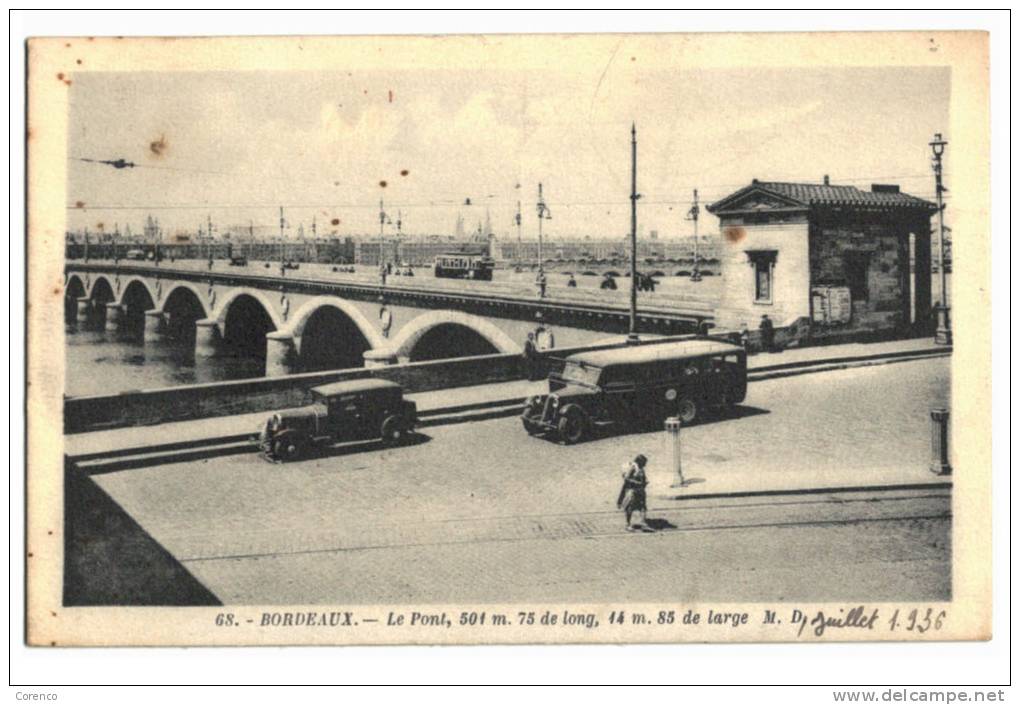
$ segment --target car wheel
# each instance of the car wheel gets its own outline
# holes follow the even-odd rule
[[[683,424],[688,425],[692,424],[697,420],[699,411],[697,403],[689,397],[685,397],[680,399],[677,404],[677,414]]]
[[[381,430],[381,437],[384,444],[388,446],[394,446],[402,444],[406,441],[408,433],[401,419],[395,416],[389,416],[384,420]]]
[[[562,415],[558,423],[558,430],[560,439],[568,444],[572,444],[577,443],[584,439],[587,432],[587,420],[582,410],[576,406],[570,405],[563,410]]]
[[[283,461],[292,461],[298,458],[301,452],[301,443],[295,436],[289,436],[277,441],[274,446],[274,455],[279,459]]]

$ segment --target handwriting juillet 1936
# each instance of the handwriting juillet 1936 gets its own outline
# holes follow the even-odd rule
[[[933,608],[913,608],[908,611],[895,610],[887,620],[880,617],[879,608],[867,609],[863,604],[849,609],[841,608],[834,613],[818,610],[812,617],[797,609],[793,610],[791,620],[798,628],[798,637],[802,636],[806,628],[810,628],[812,634],[816,637],[821,637],[829,630],[842,630],[849,629],[874,631],[886,626],[889,631],[902,631],[923,634],[931,630],[940,631],[946,618],[946,611]],[[770,621],[770,613],[766,610],[766,623],[774,622],[774,616]]]

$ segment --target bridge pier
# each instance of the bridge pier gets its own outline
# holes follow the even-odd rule
[[[119,330],[123,322],[125,310],[124,306],[114,303],[107,303],[105,306],[105,329],[108,331],[115,331]]]
[[[221,335],[217,321],[210,319],[204,319],[196,322],[195,349],[195,355],[196,359],[214,357],[220,353],[222,345],[222,340]]]
[[[77,299],[76,310],[76,319],[79,324],[88,323],[91,317],[93,309],[91,299],[87,297],[80,297]]]
[[[166,337],[166,317],[164,312],[160,309],[154,309],[145,312],[145,319],[143,339],[145,343],[161,341]]]
[[[386,366],[395,364],[399,361],[396,354],[393,350],[386,348],[368,350],[363,355],[365,368]]]
[[[266,335],[266,370],[265,375],[269,377],[284,376],[292,373],[297,351],[294,337],[290,334],[278,332],[272,332]]]

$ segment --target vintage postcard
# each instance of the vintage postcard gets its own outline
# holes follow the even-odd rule
[[[987,36],[980,32],[184,38],[47,37],[28,40],[28,286],[27,642],[37,646],[935,641],[991,639],[989,89]]]

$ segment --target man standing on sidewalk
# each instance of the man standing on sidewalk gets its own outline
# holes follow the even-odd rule
[[[774,327],[773,323],[767,314],[763,314],[759,326],[761,336],[762,348],[764,352],[774,352]]]

